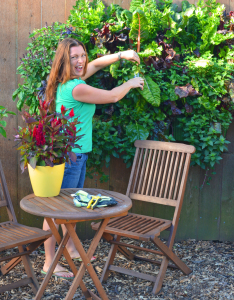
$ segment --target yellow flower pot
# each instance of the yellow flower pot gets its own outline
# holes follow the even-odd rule
[[[53,166],[55,167],[45,166],[37,166],[34,170],[28,163],[28,166],[29,174],[33,190],[35,195],[41,197],[50,197],[57,196],[60,192],[61,187],[63,179],[65,167],[65,163],[62,164],[58,165]]]

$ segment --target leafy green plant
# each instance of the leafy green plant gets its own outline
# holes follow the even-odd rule
[[[132,163],[134,152],[133,144],[136,139],[148,139],[170,141],[176,141],[176,123],[183,131],[183,142],[194,145],[198,151],[192,156],[192,165],[198,165],[207,170],[214,167],[219,162],[228,142],[223,133],[229,126],[232,119],[234,96],[234,68],[232,63],[234,55],[234,27],[232,23],[232,12],[228,15],[223,14],[225,7],[214,0],[200,1],[195,5],[183,0],[181,10],[170,0],[161,0],[157,3],[150,0],[132,0],[129,11],[117,5],[112,4],[105,8],[101,0],[92,1],[84,0],[77,1],[66,24],[55,23],[33,32],[30,36],[32,40],[29,44],[18,70],[24,81],[13,94],[14,99],[18,98],[17,106],[20,111],[24,104],[28,106],[30,113],[39,113],[37,96],[43,97],[46,81],[58,42],[65,37],[77,38],[84,42],[87,48],[90,61],[100,56],[133,48],[138,53],[142,63],[138,66],[128,61],[122,60],[98,72],[86,81],[90,85],[109,90],[123,83],[138,73],[145,78],[145,90],[132,90],[117,104],[97,105],[93,126],[93,150],[88,161],[89,175],[96,172],[102,173],[101,180],[107,180],[107,176],[103,173],[102,168],[104,163],[108,166],[111,155],[122,158],[129,167]],[[220,124],[221,130],[216,129],[215,124]]]
[[[4,128],[6,127],[7,123],[4,119],[3,121],[4,118],[8,117],[8,114],[16,115],[15,113],[11,111],[7,111],[7,109],[5,107],[1,106],[0,107],[0,134],[4,137],[6,138],[6,132]]]

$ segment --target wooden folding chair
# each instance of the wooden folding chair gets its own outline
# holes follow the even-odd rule
[[[181,211],[189,168],[191,155],[196,149],[192,146],[183,144],[153,141],[135,141],[136,152],[126,195],[133,199],[175,207],[173,219],[168,220],[131,213],[126,216],[112,219],[108,223],[102,236],[111,244],[110,252],[101,277],[101,282],[107,279],[110,271],[114,271],[133,276],[154,282],[153,291],[154,294],[158,293],[161,289],[164,277],[168,266],[179,268],[186,276],[192,272],[173,252],[172,250]],[[154,276],[119,267],[112,265],[118,249],[127,259],[131,260],[135,259],[155,263],[161,265],[158,275]],[[151,241],[159,250],[146,249],[133,244],[124,243],[120,241],[120,237],[126,237],[137,240],[146,241]],[[136,249],[163,256],[162,261],[160,262],[135,255],[126,248]],[[159,239],[160,233],[165,230],[169,230],[170,232],[168,240],[166,244]],[[92,223],[92,228],[96,231],[100,223]],[[169,265],[169,259],[174,263]]]
[[[0,223],[0,252],[17,247],[19,251],[18,253],[8,256],[0,257],[0,262],[11,260],[9,262],[1,266],[1,276],[6,274],[22,261],[26,271],[27,277],[23,279],[10,284],[5,285],[0,287],[0,293],[22,286],[29,284],[32,288],[33,291],[36,295],[39,285],[31,265],[29,257],[29,254],[35,250],[39,246],[48,238],[52,235],[50,231],[43,231],[43,230],[22,225],[18,223],[15,214],[7,186],[5,178],[2,167],[1,160],[0,163],[0,207],[6,207],[9,218],[9,221]]]

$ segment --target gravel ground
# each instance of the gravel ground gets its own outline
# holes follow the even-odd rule
[[[109,299],[134,300],[143,299],[163,299],[167,300],[174,299],[199,299],[206,300],[210,299],[214,300],[219,299],[234,299],[234,243],[228,242],[223,243],[212,241],[204,241],[186,240],[188,241],[177,242],[174,246],[174,252],[194,271],[189,275],[184,277],[183,273],[175,269],[168,269],[163,283],[163,287],[157,296],[151,294],[153,283],[136,278],[112,272],[108,279],[103,285],[108,295]],[[64,299],[67,292],[71,284],[71,280],[65,280],[53,277],[49,283],[42,299],[51,299],[55,300]],[[125,259],[121,254],[118,254],[114,264],[142,271],[147,274],[156,275],[159,270],[159,266],[138,261],[134,263]],[[29,286],[23,287],[6,292],[0,295],[0,300],[19,300],[27,300],[35,298]],[[101,274],[109,249],[109,245],[105,242],[101,242],[96,251],[97,260],[93,264],[98,275]],[[43,281],[43,276],[40,272],[42,268],[44,259],[43,247],[39,247],[30,257],[39,283]],[[22,278],[22,265],[20,264],[6,276],[0,276],[0,285],[10,283],[17,279]],[[83,279],[87,287],[96,293],[96,289],[86,272]],[[85,299],[82,294],[79,287],[73,299]],[[89,240],[82,242],[86,250],[89,247],[90,241]],[[149,253],[146,257],[150,258],[154,256]],[[10,252],[1,253],[1,255],[11,254]],[[144,243],[144,246],[151,247],[150,244]],[[61,264],[66,265],[65,261],[61,260]],[[80,263],[75,262],[78,268]]]

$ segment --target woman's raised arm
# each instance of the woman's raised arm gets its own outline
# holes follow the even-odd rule
[[[96,88],[90,86],[85,84],[80,84],[75,87],[72,92],[73,99],[83,102],[95,104],[101,104],[114,103],[119,101],[120,100],[128,93],[131,88],[141,88],[143,91],[144,82],[143,78],[139,77],[135,78],[133,78],[129,80],[125,83],[109,91]]]
[[[82,76],[81,79],[84,80],[85,80],[91,76],[98,71],[114,63],[120,59],[125,59],[130,61],[137,62],[139,65],[140,63],[140,59],[138,55],[135,51],[131,50],[126,50],[128,51],[125,51],[104,56],[96,59],[89,63],[87,69],[85,76]]]

